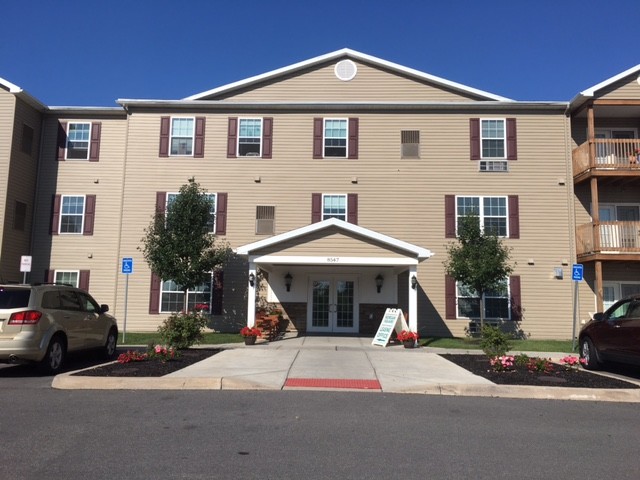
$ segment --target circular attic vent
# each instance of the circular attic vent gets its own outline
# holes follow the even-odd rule
[[[336,64],[335,69],[335,74],[337,78],[343,81],[349,81],[353,79],[356,75],[357,71],[357,66],[353,61],[349,60],[342,60]]]

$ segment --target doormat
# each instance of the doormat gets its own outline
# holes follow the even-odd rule
[[[348,379],[295,378],[287,378],[284,387],[295,387],[299,388],[303,387],[312,388],[334,388],[374,390],[381,390],[381,386],[378,380]]]

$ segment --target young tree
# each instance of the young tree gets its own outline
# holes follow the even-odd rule
[[[142,240],[144,245],[143,254],[152,271],[163,279],[171,279],[181,287],[184,293],[184,312],[188,312],[188,300],[187,291],[194,288],[210,279],[211,272],[223,263],[229,251],[228,245],[216,245],[215,236],[207,231],[211,219],[212,201],[198,183],[192,177],[187,184],[183,185],[174,200],[168,203],[166,212],[156,212],[154,218],[145,231],[145,236]]]
[[[483,231],[480,225],[479,218],[474,215],[468,215],[461,218],[458,228],[458,235],[457,242],[451,243],[447,246],[448,259],[444,263],[446,273],[478,294],[480,298],[480,317],[481,331],[484,327],[485,305],[485,296],[487,292],[504,289],[504,282],[513,271],[513,266],[509,262],[511,249],[503,244],[499,237],[489,230]]]

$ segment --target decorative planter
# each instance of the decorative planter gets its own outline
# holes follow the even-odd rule
[[[408,340],[403,342],[404,348],[415,348],[416,342],[413,340]]]
[[[256,336],[246,336],[248,337],[244,337],[245,345],[255,345],[257,338]]]

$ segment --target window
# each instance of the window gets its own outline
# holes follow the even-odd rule
[[[239,119],[238,150],[238,156],[261,156],[262,125],[262,119]]]
[[[23,124],[22,138],[21,147],[22,152],[30,156],[32,153],[33,140],[34,132],[33,128],[25,124]]]
[[[25,203],[18,201],[15,202],[13,229],[20,231],[24,231],[25,227],[27,210],[27,206]]]
[[[60,233],[66,233],[79,234],[83,232],[84,211],[85,197],[83,196],[69,196],[63,195],[61,200],[62,200],[60,216]]]
[[[509,283],[505,280],[498,289],[485,293],[485,310],[484,315],[486,319],[510,319],[509,290]],[[456,285],[457,289],[456,293],[457,301],[457,317],[476,318],[480,318],[480,297],[475,291],[463,284],[457,281]]]
[[[347,195],[341,194],[324,194],[322,200],[322,220],[325,220],[329,218],[337,218],[344,221],[347,221]]]
[[[256,235],[271,235],[275,233],[275,206],[256,206]]]
[[[420,131],[414,131],[402,130],[401,133],[401,158],[419,158],[420,148]]]
[[[91,123],[68,123],[67,144],[67,152],[66,159],[80,159],[84,160],[88,159],[91,127]]]
[[[358,194],[332,194],[312,193],[312,207],[311,209],[312,223],[316,223],[331,218],[337,218],[353,224],[358,224]]]
[[[207,224],[207,231],[210,233],[216,233],[216,202],[217,194],[213,193],[205,194],[205,196],[211,201],[211,206],[209,220]],[[179,193],[168,193],[166,196],[166,200],[165,213],[170,203],[174,201],[178,194]]]
[[[76,270],[74,271],[69,271],[55,270],[55,283],[66,284],[75,287],[79,287],[79,278],[80,272]]]
[[[498,119],[484,119],[472,118],[470,121],[470,132],[471,160],[479,160],[479,171],[508,171],[508,161],[517,160],[517,147],[516,118]]]
[[[505,237],[508,235],[507,226],[507,197],[465,197],[459,196],[456,200],[456,226],[459,227],[461,217],[468,215],[475,215],[479,217],[481,227],[484,231],[493,233],[498,236]]]
[[[314,131],[313,158],[347,158],[354,159],[358,158],[358,140],[359,118],[342,119],[328,118],[314,118]]]
[[[505,141],[506,143],[504,120],[500,119],[496,120],[490,119],[483,119],[481,122],[481,134],[482,158],[505,158]]]
[[[170,155],[176,155],[191,156],[193,152],[194,128],[194,118],[172,118],[171,123],[171,140]]]
[[[160,313],[180,311],[184,309],[184,292],[181,286],[177,285],[173,280],[167,280],[162,282]],[[188,304],[189,310],[193,310],[197,304],[199,305],[206,304],[207,308],[203,311],[209,314],[212,297],[212,279],[195,288],[187,292]]]

